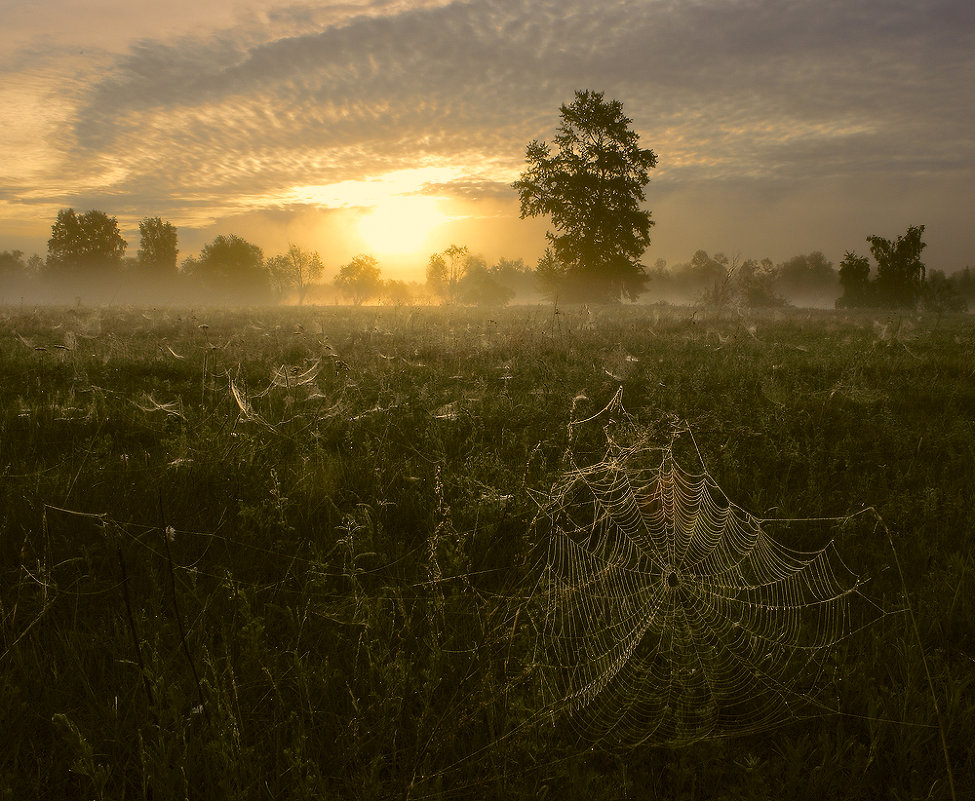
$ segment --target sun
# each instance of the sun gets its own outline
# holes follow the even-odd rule
[[[391,254],[406,254],[419,250],[425,243],[430,233],[448,219],[438,208],[436,198],[416,196],[394,196],[382,201],[359,222],[359,233],[372,252]]]

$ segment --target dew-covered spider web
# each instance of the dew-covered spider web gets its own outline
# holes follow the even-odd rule
[[[583,738],[617,748],[648,743],[680,745],[701,739],[764,730],[795,719],[806,706],[822,707],[831,649],[861,625],[859,579],[842,562],[832,542],[812,552],[790,548],[769,536],[763,521],[731,503],[702,465],[692,472],[677,462],[673,440],[663,448],[638,439],[622,444],[606,425],[607,451],[599,462],[582,468],[570,453],[562,479],[541,500],[536,526],[548,541],[546,564],[538,594],[540,619],[537,655],[547,709],[571,722]],[[619,394],[602,414],[625,418]]]

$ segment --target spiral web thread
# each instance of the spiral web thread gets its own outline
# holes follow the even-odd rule
[[[703,739],[768,729],[794,719],[811,703],[822,708],[821,692],[829,650],[851,632],[860,581],[840,560],[832,543],[812,553],[790,549],[767,535],[760,520],[730,503],[708,473],[688,473],[675,462],[672,447],[620,446],[611,441],[605,459],[589,468],[571,467],[541,505],[540,519],[549,529],[547,565],[540,588],[542,621],[538,644],[543,692],[552,714],[567,717],[585,739],[625,748],[642,743],[680,745]]]

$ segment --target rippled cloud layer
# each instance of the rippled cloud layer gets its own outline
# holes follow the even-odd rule
[[[495,238],[521,224],[510,185],[522,166],[526,142],[552,136],[559,108],[576,89],[593,88],[622,100],[643,140],[661,157],[647,198],[657,220],[654,248],[670,259],[699,246],[784,258],[802,250],[860,247],[867,233],[895,234],[909,223],[927,223],[932,248],[950,270],[975,260],[975,245],[966,229],[975,160],[975,6],[968,2],[720,0],[635,0],[601,3],[578,0],[474,0],[470,2],[357,2],[305,4],[190,3],[177,0],[151,12],[116,11],[118,4],[47,0],[39,17],[16,5],[0,65],[0,98],[12,119],[0,135],[0,239],[41,242],[58,207],[105,208],[131,230],[143,215],[160,215],[201,236],[233,221],[263,219],[282,233],[291,219],[373,206],[383,191],[433,194],[474,220],[482,212]],[[512,243],[531,248],[524,230],[511,232]]]

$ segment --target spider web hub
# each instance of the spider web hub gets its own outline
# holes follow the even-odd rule
[[[829,652],[853,631],[850,603],[858,597],[859,578],[844,565],[831,542],[814,551],[793,550],[770,536],[759,519],[730,502],[707,471],[689,472],[676,463],[672,442],[661,448],[635,438],[635,445],[620,444],[636,432],[617,395],[606,410],[582,422],[600,424],[607,415],[605,456],[598,463],[580,468],[570,450],[563,476],[539,501],[535,527],[548,547],[537,599],[540,624],[536,650],[545,702],[587,739],[624,747],[643,743],[684,744],[707,738],[760,731],[794,720],[806,706],[822,707],[830,673]]]

